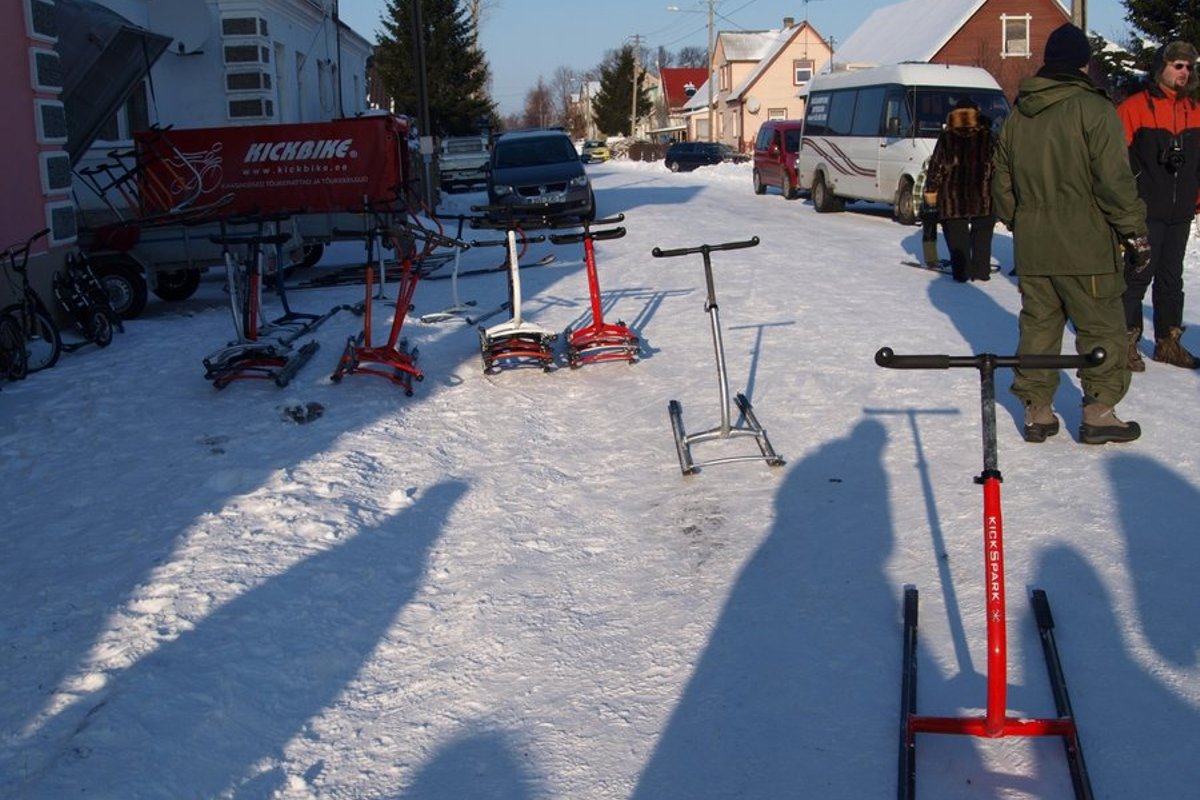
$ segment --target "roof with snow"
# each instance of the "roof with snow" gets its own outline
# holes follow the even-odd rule
[[[760,59],[757,65],[745,79],[733,90],[732,95],[738,97],[751,88],[755,83],[774,63],[777,56],[807,28],[815,34],[817,33],[806,20],[799,24],[781,30],[767,32],[775,35],[771,37],[774,41]]]
[[[988,0],[905,0],[878,9],[869,15],[835,52],[835,60],[840,63],[890,64],[912,61],[929,61]],[[1063,0],[1058,0],[1059,5],[1069,14]]]

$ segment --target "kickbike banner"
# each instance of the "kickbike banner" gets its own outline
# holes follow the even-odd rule
[[[143,215],[154,215],[209,210],[218,215],[263,215],[326,212],[361,212],[365,207],[402,206],[403,187],[408,179],[408,125],[403,118],[380,115],[316,123],[245,126],[213,128],[149,130],[136,134],[139,170],[138,181]]]

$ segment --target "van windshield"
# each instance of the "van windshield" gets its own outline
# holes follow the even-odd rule
[[[923,138],[936,138],[941,131],[949,113],[961,100],[968,99],[974,102],[990,123],[993,131],[998,131],[1010,110],[1008,102],[1003,93],[995,90],[939,87],[917,87],[912,92],[913,114],[917,122],[916,136]]]

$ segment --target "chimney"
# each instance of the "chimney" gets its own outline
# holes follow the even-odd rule
[[[1071,5],[1071,20],[1074,25],[1082,30],[1086,33],[1087,31],[1086,8],[1087,4],[1086,0],[1072,0]]]
[[[795,26],[795,22],[794,17],[783,17],[783,27],[785,30],[791,28]]]

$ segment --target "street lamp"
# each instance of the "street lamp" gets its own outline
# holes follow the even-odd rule
[[[708,108],[708,141],[712,142],[716,141],[715,132],[715,118],[716,95],[714,89],[713,59],[714,55],[714,0],[706,0],[707,7],[708,42],[707,55],[708,77],[707,86],[708,96],[706,101]],[[687,13],[703,13],[695,10],[684,9],[674,5],[666,7],[668,11]]]

